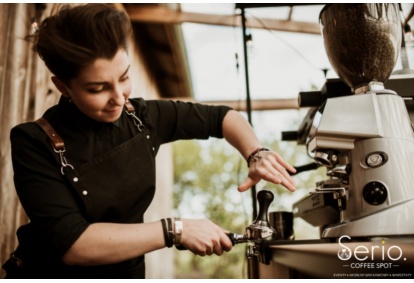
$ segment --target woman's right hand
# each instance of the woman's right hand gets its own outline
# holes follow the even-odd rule
[[[218,255],[222,255],[224,251],[228,252],[232,249],[233,245],[226,233],[227,232],[209,220],[205,219],[182,219],[183,223],[183,230],[181,238],[181,245],[196,254],[202,256],[215,254]]]

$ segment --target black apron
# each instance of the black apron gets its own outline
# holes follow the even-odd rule
[[[139,223],[143,221],[142,217],[152,200],[155,192],[155,154],[150,141],[150,134],[145,130],[136,136],[120,145],[113,148],[102,154],[93,160],[73,170],[65,170],[69,180],[84,204],[86,211],[87,220],[92,223],[96,222]]]
[[[86,218],[90,223],[102,222],[125,223],[142,223],[144,213],[152,201],[155,191],[155,150],[151,142],[149,130],[145,127],[142,131],[129,140],[105,152],[96,158],[78,168],[71,169],[69,165],[65,168],[64,172],[76,193],[83,204]],[[145,278],[145,265],[144,256],[114,264],[88,267],[82,266],[67,266],[59,259],[43,258],[37,253],[32,260],[22,251],[23,263],[26,259],[28,264],[23,264],[24,272],[14,278],[127,278]],[[77,153],[66,152],[65,155],[70,165],[70,155]],[[6,278],[13,278],[13,272],[9,271]],[[16,257],[20,256],[19,249],[15,253]],[[6,263],[6,267],[11,265]]]

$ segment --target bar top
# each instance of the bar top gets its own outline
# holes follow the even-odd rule
[[[369,241],[355,240],[348,236],[343,236],[333,243],[326,239],[315,240],[270,241],[265,244],[269,254],[270,260],[316,277],[321,278],[388,278],[392,279],[399,278],[414,278],[414,237],[388,238],[376,238]]]

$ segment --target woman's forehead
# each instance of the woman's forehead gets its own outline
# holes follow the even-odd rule
[[[99,58],[89,65],[84,67],[80,72],[79,77],[82,81],[104,81],[109,80],[114,78],[118,78],[124,74],[128,69],[129,65],[130,65],[128,56],[125,50],[120,49],[113,58],[109,59],[105,58]]]

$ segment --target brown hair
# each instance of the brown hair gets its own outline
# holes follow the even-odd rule
[[[92,3],[72,7],[68,5],[62,6],[56,15],[51,16],[42,21],[37,31],[30,37],[34,38],[33,50],[38,53],[40,57],[45,63],[49,70],[62,81],[69,85],[71,79],[76,78],[82,68],[90,64],[98,58],[102,58],[111,59],[121,47],[127,51],[128,40],[131,30],[131,23],[126,13],[105,4]]]

